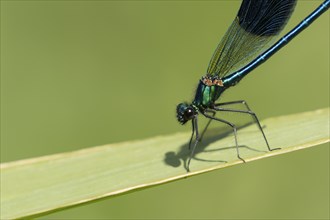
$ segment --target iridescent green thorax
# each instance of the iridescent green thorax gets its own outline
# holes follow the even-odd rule
[[[208,108],[214,105],[214,102],[218,99],[222,92],[226,89],[223,84],[222,80],[215,77],[212,78],[208,76],[204,76],[200,81],[197,88],[195,98],[192,104],[197,107],[200,111],[204,111],[204,109]]]

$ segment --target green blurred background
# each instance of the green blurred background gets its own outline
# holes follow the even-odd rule
[[[191,100],[198,80],[205,73],[208,62],[217,44],[236,14],[241,1],[1,1],[1,162],[5,162],[67,151],[71,151],[104,144],[145,138],[190,130],[190,126],[180,126],[175,119],[175,105],[184,100]],[[261,218],[329,218],[329,144],[221,170],[65,210],[40,218],[44,219],[93,218]],[[261,119],[274,116],[312,110],[329,106],[329,11],[291,43],[243,80],[239,85],[225,93],[223,101],[245,99]],[[293,16],[283,33],[289,30],[322,2],[312,1],[299,1]]]

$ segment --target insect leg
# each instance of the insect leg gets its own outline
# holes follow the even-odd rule
[[[215,105],[215,106],[219,106],[229,104],[227,103],[232,104],[241,103],[245,105],[249,110],[245,110],[227,109],[219,107],[215,107],[213,108],[217,111],[221,111],[232,112],[239,113],[248,114],[252,116],[255,122],[258,126],[258,127],[262,134],[267,146],[268,150],[271,151],[280,149],[281,148],[277,148],[271,149],[270,147],[267,139],[261,125],[259,120],[257,116],[254,112],[252,112],[248,106],[245,101],[239,101],[235,102],[221,103]]]
[[[191,146],[195,131],[195,127],[194,118],[192,121],[192,133],[189,143],[189,151],[191,148]]]
[[[195,117],[192,119],[193,127],[193,133],[194,135],[194,129],[196,133],[196,138],[192,149],[191,150],[190,156],[187,163],[187,171],[190,172],[190,169],[189,168],[191,160],[194,155],[195,150],[197,145],[200,140],[199,137],[198,126],[197,117]],[[191,138],[192,141],[193,134]],[[190,145],[189,143],[189,147],[190,149]],[[191,142],[190,140],[190,144]]]
[[[238,144],[237,137],[237,130],[236,126],[232,123],[222,119],[217,118],[213,116],[208,115],[204,113],[202,113],[204,116],[210,119],[218,121],[226,124],[230,126],[231,127],[232,127],[234,134],[235,143],[237,152],[237,157],[244,162],[246,161],[244,159],[240,157]],[[216,108],[215,110],[217,110]]]
[[[251,110],[248,105],[246,101],[244,100],[236,100],[238,101],[233,101],[221,103],[216,103],[215,105],[216,107],[221,106],[229,105],[240,104],[244,105],[247,109],[248,111],[252,111]]]
[[[204,128],[200,138],[201,141],[206,131],[212,120],[213,119],[209,119],[208,123],[206,124],[205,128]],[[217,112],[209,109],[208,109],[204,111],[209,112],[213,115],[211,116],[214,117],[216,113]]]

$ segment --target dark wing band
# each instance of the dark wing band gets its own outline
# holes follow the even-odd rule
[[[208,67],[207,72],[208,75],[215,75],[221,77],[221,78],[239,69],[254,59],[261,53],[269,47],[271,42],[280,32],[284,28],[292,13],[296,4],[296,0],[243,0],[236,18],[233,22],[220,42],[213,55]]]

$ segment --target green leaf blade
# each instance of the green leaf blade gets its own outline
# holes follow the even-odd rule
[[[168,182],[189,176],[242,163],[237,157],[232,134],[215,141],[210,141],[206,148],[203,144],[192,161],[191,172],[187,173],[183,165],[189,154],[187,143],[190,133],[179,133],[175,135],[154,137],[150,139],[107,145],[66,153],[1,164],[1,219],[11,219],[37,215],[41,213],[45,213],[113,195],[117,195],[128,191]],[[285,153],[329,142],[329,108],[314,111],[267,119],[261,122],[266,127],[265,132],[272,148],[280,147],[282,149],[268,152],[263,141],[253,125],[240,129],[239,143],[244,145],[240,146],[240,154],[247,162],[267,157]]]

